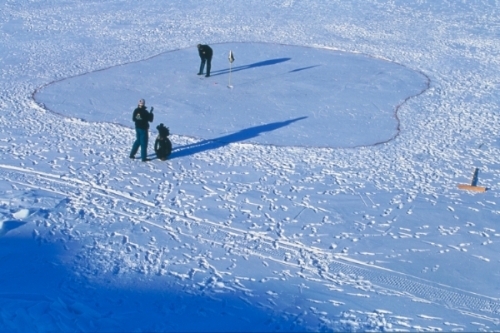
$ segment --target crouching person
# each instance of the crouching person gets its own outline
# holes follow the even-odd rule
[[[165,125],[161,123],[161,124],[157,126],[158,134],[158,135],[155,141],[154,149],[156,154],[159,159],[163,161],[167,159],[167,157],[171,154],[172,148],[172,144],[168,137],[170,133],[168,128],[164,126]]]

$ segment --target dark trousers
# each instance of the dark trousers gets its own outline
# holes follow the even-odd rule
[[[139,148],[140,146],[141,148],[141,158],[144,162],[147,158],[148,134],[148,130],[136,128],[136,139],[133,145],[130,155],[132,158],[136,154]]]
[[[207,75],[210,75],[211,67],[211,58],[202,58],[201,61],[200,67],[199,74],[203,74],[204,68],[206,62],[207,68]]]

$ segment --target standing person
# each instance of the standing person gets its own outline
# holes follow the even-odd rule
[[[204,70],[205,64],[206,62],[207,66],[207,73],[204,77],[210,77],[211,63],[213,52],[212,48],[210,46],[206,45],[198,44],[197,46],[199,54],[199,55],[201,59],[200,69],[197,75],[202,75]]]
[[[148,161],[147,153],[149,122],[152,122],[154,118],[153,110],[154,108],[152,106],[150,112],[147,111],[145,104],[145,100],[141,99],[138,104],[138,107],[134,110],[133,114],[132,119],[135,123],[136,139],[134,143],[130,154],[130,158],[134,159],[139,147],[141,147],[141,160],[144,162]]]

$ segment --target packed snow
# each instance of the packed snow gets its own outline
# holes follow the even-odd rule
[[[320,331],[500,331],[500,290],[495,280],[500,274],[499,140],[500,16],[497,1],[381,1],[252,0],[239,3],[216,0],[198,1],[20,1],[0,0],[0,124],[0,332]],[[149,163],[128,158],[135,136],[131,115],[141,97],[156,110],[150,132]],[[170,128],[174,151],[167,161],[156,160],[152,146],[160,122]],[[195,46],[200,42],[213,47],[212,77],[196,76],[200,61]],[[473,170],[479,168],[478,183],[486,192],[461,190],[458,184],[470,184]],[[228,62],[229,50],[234,52],[235,63]]]

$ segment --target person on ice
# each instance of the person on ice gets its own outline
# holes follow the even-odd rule
[[[197,46],[199,54],[199,55],[201,59],[200,69],[197,75],[202,75],[204,70],[205,64],[206,62],[207,68],[207,72],[205,76],[206,77],[210,77],[211,63],[213,52],[213,51],[211,47],[207,45],[198,44]]]
[[[163,123],[162,123],[156,127],[158,131],[158,135],[155,141],[154,149],[157,156],[160,160],[165,161],[170,154],[171,154],[172,148],[172,144],[169,138],[168,137],[170,133],[169,128],[165,127]]]
[[[141,148],[141,159],[143,162],[150,161],[147,157],[147,152],[149,123],[153,121],[154,117],[153,111],[153,107],[151,107],[151,111],[148,112],[145,105],[145,100],[141,99],[138,104],[138,107],[134,110],[132,118],[135,124],[136,135],[136,139],[132,147],[130,154],[130,158],[134,159],[139,147]]]

